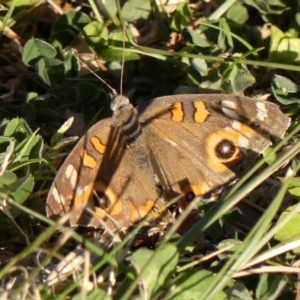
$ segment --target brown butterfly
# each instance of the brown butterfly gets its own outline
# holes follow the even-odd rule
[[[181,194],[181,203],[183,207],[197,196],[205,197],[215,190],[228,184],[240,175],[240,170],[249,167],[253,158],[260,153],[271,143],[270,138],[281,138],[290,124],[290,119],[281,112],[277,105],[269,102],[229,95],[203,95],[188,94],[162,97],[153,99],[136,108],[131,105],[127,97],[120,95],[115,97],[111,104],[113,117],[101,121],[94,125],[81,139],[62,165],[52,185],[47,200],[47,216],[56,218],[70,212],[69,226],[80,225],[102,228],[104,222],[109,229],[127,228],[151,214],[156,218],[166,217],[166,213],[162,213],[166,198]]]

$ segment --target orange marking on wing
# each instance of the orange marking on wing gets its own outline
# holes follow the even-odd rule
[[[207,118],[210,114],[210,113],[207,109],[205,103],[201,101],[197,101],[193,103],[196,110],[194,114],[194,118],[195,122],[199,123],[203,123]]]
[[[84,148],[81,152],[82,161],[84,166],[89,168],[93,168],[96,167],[97,163],[97,162],[91,155],[90,156]]]
[[[203,182],[199,182],[195,184],[188,185],[182,188],[181,191],[185,194],[192,191],[195,195],[196,196],[202,195],[206,193],[208,191],[206,187]]]
[[[158,212],[160,213],[155,213],[152,208],[156,206],[155,202],[151,200],[147,200],[145,204],[138,207],[135,207],[133,203],[129,202],[131,211],[130,221],[133,223],[134,223],[150,215],[154,218],[160,218],[163,213],[163,211]]]
[[[146,204],[140,208],[145,214],[145,216],[151,214],[152,217],[154,218],[158,218],[162,216],[163,212],[162,208],[157,206],[156,202],[151,200],[147,200]],[[153,208],[156,207],[161,210],[157,213],[153,211]]]
[[[154,207],[155,203],[154,201],[150,200],[148,200],[145,204],[145,205],[140,206],[139,209],[142,213],[144,217],[145,216],[152,212],[152,208]]]
[[[176,122],[182,122],[184,120],[184,116],[183,107],[181,102],[177,102],[172,105],[171,110],[172,114],[171,119]]]
[[[122,201],[119,198],[111,207],[108,211],[112,216],[120,215],[122,213],[123,209]]]
[[[247,135],[251,135],[255,133],[255,131],[250,127],[244,124],[241,124],[240,129],[239,129],[242,134]]]
[[[138,211],[132,203],[131,201],[127,202],[129,203],[131,213],[130,217],[130,221],[133,223],[141,219],[141,217]]]
[[[91,143],[97,151],[101,154],[103,154],[106,150],[106,145],[104,145],[98,137],[94,136],[93,136],[90,141]]]
[[[82,188],[77,188],[76,191],[74,198],[74,208],[76,209],[80,207],[83,208],[88,204],[92,194],[93,190],[93,183],[91,183]]]
[[[66,198],[67,200],[71,200],[74,199],[75,195],[75,191],[71,191],[67,196]]]
[[[113,216],[120,215],[123,211],[123,207],[122,200],[118,198],[116,194],[114,193],[112,189],[102,182],[101,181],[97,181],[94,186],[94,190],[97,192],[103,193],[109,200],[109,207],[108,207],[104,210],[111,215]]]
[[[183,195],[180,199],[179,202],[180,207],[183,209],[188,206],[191,202],[186,199],[186,195],[192,191],[195,197],[203,195],[209,191],[210,190],[207,184],[206,184],[202,182],[197,182],[199,183],[185,185],[185,186],[181,188],[181,193],[182,191]]]
[[[211,169],[217,172],[222,172],[228,170],[226,164],[238,162],[241,158],[241,152],[238,146],[239,142],[240,134],[239,132],[232,130],[222,129],[218,131],[209,135],[206,141],[206,145],[207,163]],[[215,148],[221,141],[226,139],[230,141],[236,146],[235,153],[231,157],[227,159],[221,159],[217,157],[215,152]]]
[[[103,209],[96,207],[95,210],[96,215],[102,219],[105,220],[106,216],[107,216],[107,212]]]

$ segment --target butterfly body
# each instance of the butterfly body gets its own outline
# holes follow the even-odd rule
[[[47,201],[47,214],[51,217],[59,217],[71,211],[69,224],[102,227],[104,222],[110,229],[126,228],[150,214],[157,218],[166,217],[161,211],[164,205],[164,195],[174,196],[181,195],[183,207],[196,196],[205,196],[222,186],[226,185],[239,176],[241,169],[249,167],[251,160],[271,143],[270,138],[280,138],[285,133],[290,121],[275,104],[246,97],[239,97],[227,95],[177,95],[157,98],[147,102],[136,108],[132,107],[127,98],[123,96],[117,97],[112,103],[113,117],[99,122],[93,126],[75,147],[60,169],[51,188]]]

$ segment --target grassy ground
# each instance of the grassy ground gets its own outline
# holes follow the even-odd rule
[[[160,5],[160,1],[131,0],[122,2],[119,8],[113,1],[15,1],[3,2],[1,11],[0,94],[0,163],[0,299],[250,299],[300,299],[299,279],[300,219],[298,163],[299,100],[300,23],[299,18],[300,5],[294,1],[194,1]],[[91,125],[111,114],[109,107],[111,90],[107,84],[129,96],[134,106],[159,96],[188,93],[218,93],[250,96],[275,102],[293,120],[285,138],[276,142],[276,147],[267,150],[270,155],[262,159],[225,195],[215,203],[199,203],[199,215],[179,232],[175,229],[187,215],[186,210],[178,217],[175,225],[158,239],[134,238],[137,229],[128,234],[110,236],[99,229],[95,230],[81,228],[71,229],[63,227],[64,219],[55,223],[46,217],[45,203],[51,183],[63,160],[77,142],[75,136],[82,136]],[[245,205],[243,212],[235,205],[242,200]]]

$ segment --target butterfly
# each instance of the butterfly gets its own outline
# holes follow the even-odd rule
[[[151,214],[156,219],[165,218],[167,214],[164,210],[166,198],[180,196],[180,202],[183,207],[192,201],[196,196],[207,197],[214,191],[227,185],[240,175],[241,170],[249,168],[251,161],[271,143],[271,138],[282,138],[291,121],[274,103],[252,99],[253,98],[219,94],[213,95],[188,94],[159,97],[146,102],[136,108],[132,106],[128,98],[122,95],[116,95],[111,103],[112,117],[100,121],[87,131],[66,159],[56,175],[48,196],[46,210],[48,216],[55,219],[70,212],[69,226],[81,225],[99,228],[104,226],[113,230],[127,228]]]

